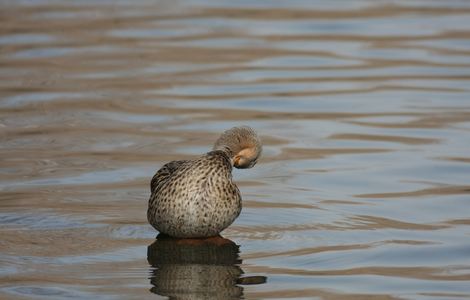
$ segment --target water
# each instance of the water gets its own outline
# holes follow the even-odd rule
[[[0,298],[5,299],[149,299],[170,297],[181,299],[470,299],[470,182],[470,2],[464,1],[195,1],[38,1],[3,1],[0,6]],[[240,123],[250,125],[259,131],[264,143],[264,156],[255,168],[233,172],[244,199],[244,210],[235,223],[221,234],[225,237],[210,244],[184,244],[155,238],[157,234],[145,221],[150,177],[166,161],[194,157],[207,151],[222,131]]]

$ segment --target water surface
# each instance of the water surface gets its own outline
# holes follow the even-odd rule
[[[470,20],[470,3],[465,1],[222,1],[38,1],[2,1],[0,12],[0,299],[148,299],[172,297],[179,299],[470,299]],[[265,143],[263,157],[254,169],[233,171],[245,201],[242,214],[215,244],[186,244],[156,239],[157,233],[145,221],[150,179],[160,166],[169,160],[191,158],[208,151],[222,130],[244,123],[257,129]]]

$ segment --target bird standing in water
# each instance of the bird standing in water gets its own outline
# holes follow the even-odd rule
[[[194,160],[187,160],[173,161],[166,164],[154,175],[151,181],[151,194],[148,206],[147,217],[150,224],[161,233],[178,238],[196,238],[216,236],[236,220],[242,209],[241,196],[238,188],[232,180],[232,168],[250,168],[255,165],[262,152],[261,142],[254,130],[246,126],[232,128],[224,132],[215,143],[213,150]]]

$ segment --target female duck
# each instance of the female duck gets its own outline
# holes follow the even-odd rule
[[[260,140],[251,127],[242,126],[232,128],[224,132],[215,143],[213,150],[194,160],[187,160],[173,161],[166,164],[154,175],[151,181],[151,194],[148,207],[147,216],[149,223],[160,232],[174,237],[183,238],[209,237],[217,235],[231,224],[239,216],[241,209],[241,196],[239,190],[232,180],[232,166],[239,168],[250,168],[255,165],[261,153],[262,149]]]

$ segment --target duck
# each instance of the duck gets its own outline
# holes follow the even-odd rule
[[[217,236],[225,229],[232,224],[240,214],[242,207],[242,199],[239,189],[233,180],[232,173],[233,167],[240,169],[254,168],[263,151],[261,141],[257,134],[250,126],[240,126],[225,130],[216,141],[211,151],[191,160],[179,160],[168,162],[159,169],[152,178],[150,184],[151,193],[148,204],[147,217],[149,224],[162,234],[177,238],[205,238]]]

